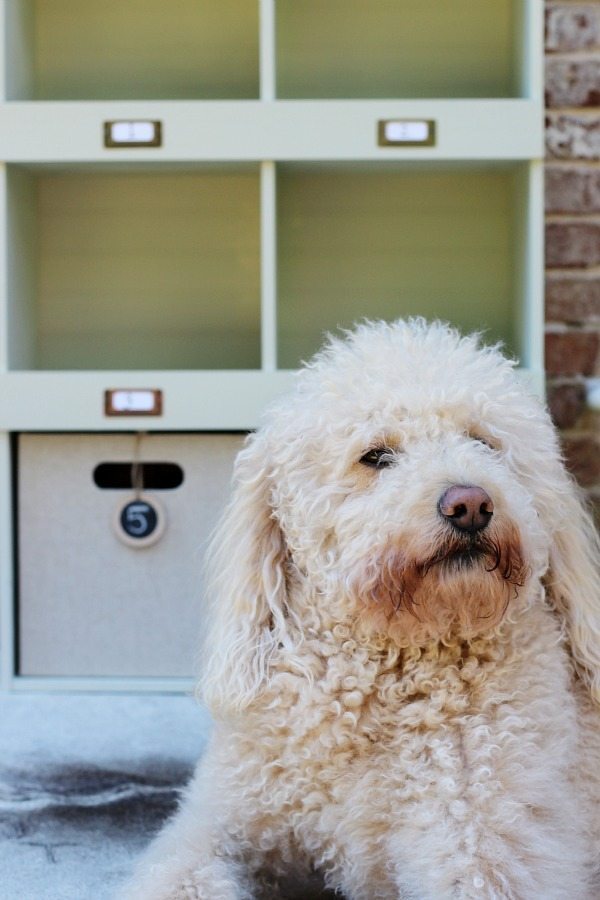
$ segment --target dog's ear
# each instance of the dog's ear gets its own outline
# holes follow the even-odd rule
[[[208,552],[207,587],[210,621],[202,654],[199,694],[217,716],[246,708],[259,692],[268,676],[270,657],[279,644],[287,645],[285,560],[287,555],[285,541],[272,509],[267,442],[264,431],[251,435],[236,461],[232,497],[213,538]]]
[[[592,518],[585,505],[573,480],[563,472],[562,484],[554,510],[556,524],[550,556],[550,566],[547,578],[547,584],[552,602],[564,617],[574,663],[581,678],[587,683],[596,702],[600,703],[600,541]]]

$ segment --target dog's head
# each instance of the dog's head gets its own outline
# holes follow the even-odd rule
[[[496,627],[512,605],[543,602],[542,579],[547,578],[554,603],[565,619],[575,660],[590,683],[600,683],[600,597],[593,559],[596,549],[593,528],[561,463],[556,437],[543,407],[526,391],[511,364],[494,349],[478,347],[476,337],[463,338],[444,325],[415,320],[391,324],[368,322],[342,341],[334,340],[299,374],[295,393],[274,405],[237,460],[233,500],[213,543],[213,619],[204,689],[213,706],[240,708],[252,699],[268,676],[269,660],[276,648],[290,646],[305,620],[313,630],[345,623],[367,640],[372,636],[402,646],[421,645],[433,640],[466,640]]]

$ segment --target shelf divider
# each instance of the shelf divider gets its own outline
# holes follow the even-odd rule
[[[9,240],[7,167],[5,163],[0,162],[0,298],[0,320],[3,324],[0,334],[0,372],[6,372],[8,367],[8,351],[9,345],[8,326],[9,322],[8,307],[8,272]]]
[[[15,643],[16,629],[14,599],[13,550],[13,501],[10,435],[3,431],[0,435],[0,482],[1,486],[0,499],[0,692],[9,690],[15,671]]]
[[[275,37],[275,0],[259,0],[259,14],[260,24],[259,47],[260,73],[260,100],[265,101],[274,101],[276,94],[276,63],[275,56],[276,52]]]
[[[520,22],[520,33],[514,41],[519,55],[516,68],[521,75],[521,82],[519,86],[521,96],[535,101],[543,111],[544,94],[544,4],[533,0],[522,0],[522,18]]]
[[[521,307],[522,350],[521,357],[521,364],[531,370],[538,379],[541,395],[545,390],[544,374],[544,160],[532,160],[527,170],[523,193],[523,240],[524,246],[522,280],[520,290],[522,298]]]
[[[261,214],[261,356],[263,372],[274,372],[277,368],[277,279],[276,210],[276,166],[274,161],[264,161],[261,165],[261,186],[260,190]]]
[[[9,100],[25,97],[34,97],[35,87],[31,59],[27,49],[32,46],[34,29],[34,19],[33,4],[22,2],[18,0],[6,0],[0,6],[0,99]]]

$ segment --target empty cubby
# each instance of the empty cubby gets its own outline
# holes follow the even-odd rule
[[[325,332],[348,326],[361,317],[392,319],[400,316],[417,315],[448,320],[465,331],[482,330],[489,342],[502,341],[509,352],[521,357],[524,351],[523,310],[528,300],[523,289],[523,258],[528,246],[523,237],[526,196],[526,168],[517,164],[477,165],[344,165],[316,166],[291,164],[280,167],[278,175],[278,282],[279,366],[293,369],[316,350]]]
[[[276,0],[277,39],[276,46],[278,96],[284,98],[345,98],[404,97],[427,98],[480,97],[494,98],[519,96],[525,88],[524,60],[519,35],[523,33],[526,0],[455,0],[450,4],[436,0],[329,0]]]
[[[80,0],[75,4],[67,0],[6,0],[7,100],[189,99],[233,99],[256,98],[259,92],[258,37],[258,3],[252,0],[179,0],[168,4],[159,0]]]
[[[86,167],[57,171],[50,168],[9,167],[8,198],[9,270],[9,367],[13,369],[260,369],[260,282],[259,183],[258,166],[200,166],[188,170]]]

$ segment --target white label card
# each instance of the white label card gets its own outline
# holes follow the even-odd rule
[[[104,123],[104,141],[106,147],[157,147],[162,145],[162,126],[160,121],[144,120],[117,120]]]
[[[150,142],[155,139],[155,126],[153,122],[136,121],[116,122],[111,125],[111,137],[115,143],[141,143]]]
[[[416,142],[424,142],[430,139],[430,130],[428,121],[389,121],[385,123],[385,139],[391,143]]]
[[[433,147],[436,143],[436,122],[432,120],[404,119],[378,120],[378,141],[380,147]]]
[[[154,389],[124,389],[109,390],[105,392],[105,415],[162,415],[162,392]]]

